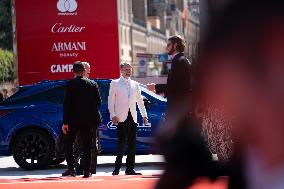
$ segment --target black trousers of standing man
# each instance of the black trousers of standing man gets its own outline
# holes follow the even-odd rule
[[[84,169],[84,173],[90,173],[91,155],[92,135],[92,131],[91,133],[92,128],[90,125],[86,124],[80,125],[82,124],[77,125],[73,125],[75,124],[69,126],[69,129],[66,140],[66,157],[67,165],[69,170],[74,170],[76,161],[75,163],[74,150],[74,144],[76,137],[77,133],[80,132],[82,141],[83,151],[84,157],[83,155]]]
[[[134,121],[130,111],[128,113],[127,119],[123,122],[118,123],[117,130],[118,142],[117,151],[117,155],[115,163],[115,169],[120,169],[122,165],[122,160],[124,153],[126,145],[127,143],[128,150],[126,162],[126,165],[127,169],[134,169],[135,160],[136,146],[136,135],[137,125]]]

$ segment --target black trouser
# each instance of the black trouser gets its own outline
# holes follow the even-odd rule
[[[136,146],[136,135],[137,125],[133,120],[133,118],[129,110],[127,119],[123,122],[118,123],[117,130],[118,142],[117,151],[117,155],[115,163],[115,168],[117,169],[121,168],[122,163],[122,159],[126,145],[127,143],[128,149],[127,157],[126,161],[126,165],[128,169],[134,169],[135,160]]]
[[[83,125],[69,125],[69,130],[66,139],[66,158],[68,169],[73,169],[75,168],[75,164],[74,149],[74,144],[76,137],[77,133],[80,132],[82,141],[83,151],[84,157],[83,155],[84,168],[84,172],[86,173],[90,172],[91,156],[92,135],[92,131],[91,133],[92,128],[93,127],[89,126],[93,124],[87,124]]]
[[[91,132],[92,132],[91,152],[91,171],[94,175],[96,173],[97,161],[97,156],[99,152],[99,136],[98,132],[97,127],[93,127]],[[83,157],[82,159],[83,146],[81,136],[81,135],[78,131],[77,135],[77,139],[76,137],[74,148],[75,146],[75,164],[77,164],[78,168],[78,169],[83,170],[84,166]],[[80,164],[79,162],[80,159]]]

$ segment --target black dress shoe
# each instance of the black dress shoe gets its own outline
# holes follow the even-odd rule
[[[125,174],[126,175],[142,175],[142,173],[139,173],[137,172],[133,169],[126,169]]]
[[[87,178],[92,177],[92,173],[88,172],[83,174],[85,175],[81,178]]]
[[[113,175],[118,175],[120,171],[120,169],[115,169],[112,174]]]
[[[66,170],[63,174],[62,172],[62,176],[70,176],[75,177],[76,175],[75,170],[71,169]]]

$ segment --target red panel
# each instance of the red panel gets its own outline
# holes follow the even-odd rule
[[[19,81],[20,85],[28,84],[40,81],[44,79],[53,80],[71,78],[73,77],[71,66],[76,60],[87,61],[91,64],[91,78],[114,78],[119,77],[119,55],[117,5],[117,0],[49,0],[45,1],[33,0],[16,0],[16,21],[17,37]]]

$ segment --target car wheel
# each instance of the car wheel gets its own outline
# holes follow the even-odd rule
[[[32,129],[27,129],[20,133],[15,136],[15,139],[12,146],[12,151],[13,157],[15,161],[21,168],[29,170],[40,169],[41,169],[47,166],[50,162],[54,152],[54,144],[51,137],[46,133],[40,130]]]

